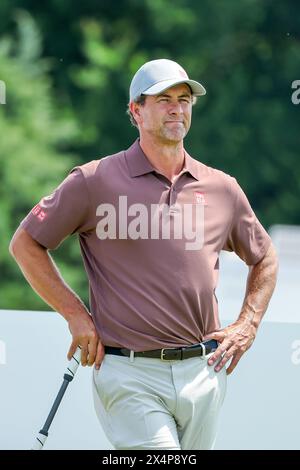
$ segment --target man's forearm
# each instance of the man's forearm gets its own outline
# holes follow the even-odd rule
[[[275,287],[276,283],[278,268],[278,262],[276,252],[272,244],[265,256],[258,264],[251,267],[248,276],[245,296],[239,319],[248,320],[257,329],[266,311]]]
[[[24,233],[21,235],[26,241],[26,249],[23,249],[21,242],[17,243],[12,243],[11,252],[28,282],[38,295],[50,306],[59,313],[68,321],[72,315],[89,313],[80,299],[65,282],[61,276],[52,258],[47,250],[33,241],[31,242],[30,237]]]
[[[48,251],[40,245],[24,230],[19,227],[12,240],[10,246],[10,252],[14,257],[28,282],[31,286],[44,301],[67,320],[73,340],[68,353],[69,360],[74,353],[79,344],[81,347],[81,359],[82,365],[93,365],[94,363],[98,370],[104,355],[104,348],[100,340],[92,319],[86,307],[80,299],[64,281]]]
[[[220,330],[215,331],[205,336],[205,340],[215,339],[220,343],[217,349],[209,359],[208,364],[212,366],[215,364],[215,371],[218,372],[225,366],[228,361],[231,361],[227,371],[228,375],[232,373],[242,356],[251,346],[256,336],[257,329],[267,308],[276,284],[278,265],[277,256],[272,243],[265,257],[258,263],[251,267],[248,275],[246,292],[241,312],[237,320],[232,324]]]

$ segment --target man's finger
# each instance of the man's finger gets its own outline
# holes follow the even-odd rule
[[[81,344],[81,362],[82,366],[86,366],[87,365],[88,357],[88,346],[86,342],[85,344]]]
[[[230,375],[233,371],[238,363],[242,356],[242,354],[236,354],[233,358],[229,366],[226,371],[227,375]]]
[[[72,341],[72,342],[67,355],[68,360],[72,360],[71,359],[75,352],[77,348],[78,344],[76,342]]]
[[[208,361],[208,365],[212,365],[222,357],[222,356],[226,351],[229,346],[230,346],[230,342],[224,340],[214,352],[212,356],[210,357]]]
[[[235,355],[236,351],[236,347],[234,345],[226,351],[223,356],[219,363],[216,365],[215,370],[217,372],[219,372],[231,358]]]
[[[92,339],[91,338],[88,344],[88,366],[92,366],[94,364],[97,350],[97,341],[96,337]]]
[[[226,333],[222,330],[220,331],[216,331],[209,334],[205,336],[204,335],[203,341],[208,341],[212,339],[214,339],[218,341],[223,341],[226,336]]]
[[[95,367],[98,371],[100,368],[100,366],[103,360],[105,353],[104,348],[101,342],[99,341],[98,343],[96,356],[95,361]]]

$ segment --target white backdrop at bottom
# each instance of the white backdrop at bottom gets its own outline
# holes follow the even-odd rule
[[[242,359],[236,370],[228,379],[227,395],[222,410],[216,449],[300,449],[299,431],[298,427],[300,412],[300,323],[270,322],[266,320],[261,327],[254,345]],[[2,311],[0,317],[0,449],[30,449],[36,434],[42,426],[60,386],[66,363],[66,355],[71,338],[64,320],[54,312]],[[91,384],[92,368],[80,367],[75,378],[68,388],[52,425],[45,449],[112,449],[99,424],[94,411]]]

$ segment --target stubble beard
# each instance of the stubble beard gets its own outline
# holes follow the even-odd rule
[[[160,127],[159,131],[159,135],[163,141],[170,143],[178,143],[182,141],[185,137],[187,135],[188,129],[187,130],[183,123],[183,125],[176,126],[176,129],[172,129],[167,127],[168,125],[165,124]]]

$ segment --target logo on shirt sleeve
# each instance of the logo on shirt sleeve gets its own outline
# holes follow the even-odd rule
[[[47,214],[42,209],[40,205],[41,204],[37,204],[32,210],[32,214],[36,216],[40,221],[43,221],[46,217]]]

